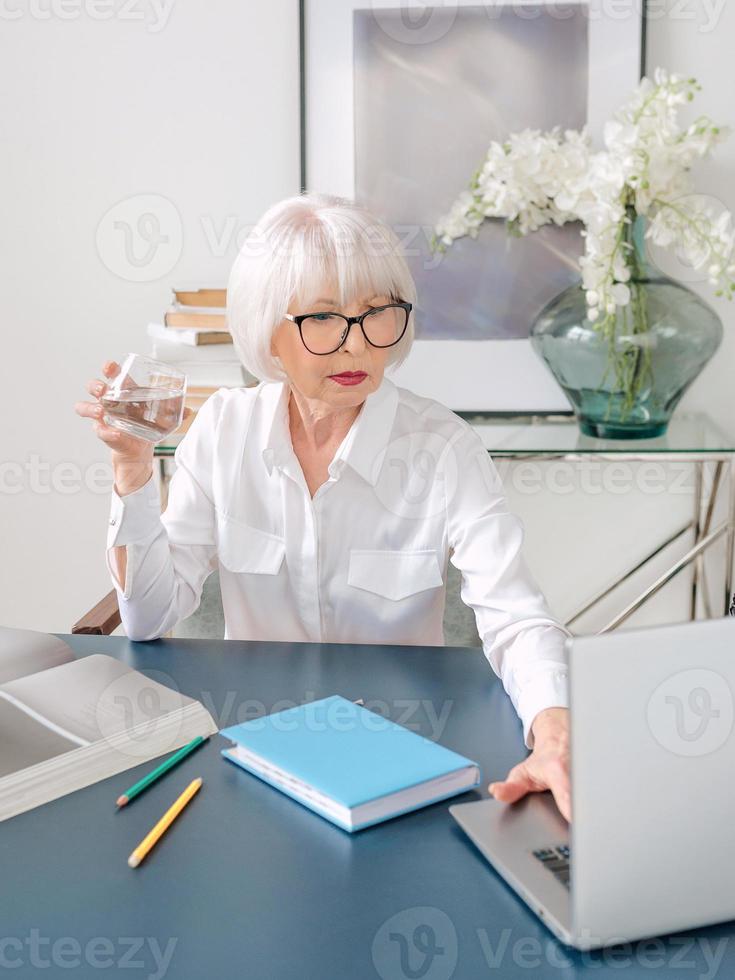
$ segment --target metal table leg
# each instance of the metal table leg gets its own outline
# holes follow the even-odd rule
[[[735,460],[731,459],[728,464],[728,488],[729,492],[728,503],[728,512],[729,528],[726,538],[726,548],[725,559],[726,563],[725,574],[725,597],[724,614],[728,615],[733,596],[733,565],[735,558]]]
[[[567,627],[591,609],[682,535],[690,530],[694,530],[694,540],[691,548],[637,597],[627,604],[600,632],[607,632],[618,627],[690,563],[694,565],[690,605],[690,618],[696,619],[700,598],[706,617],[711,618],[712,614],[703,561],[706,550],[723,536],[725,540],[725,580],[726,615],[732,602],[735,573],[735,458],[727,461],[728,490],[726,519],[712,531],[713,520],[723,482],[723,475],[726,463],[721,459],[715,461],[711,486],[707,486],[705,460],[695,460],[695,495],[693,520],[678,530],[615,581],[588,600],[565,622]]]
[[[694,464],[695,469],[694,516],[694,537],[693,544],[695,545],[699,542],[701,535],[701,524],[703,505],[704,463],[699,461]],[[697,616],[697,602],[699,582],[702,574],[702,556],[698,555],[694,562],[693,570],[690,609],[690,620],[695,620]]]

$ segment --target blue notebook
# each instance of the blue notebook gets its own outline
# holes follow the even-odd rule
[[[333,696],[223,729],[220,733],[235,744],[222,751],[223,756],[344,829],[352,832],[468,790],[480,784],[479,765],[452,751],[342,697]]]

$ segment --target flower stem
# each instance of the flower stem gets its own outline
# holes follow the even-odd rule
[[[647,299],[645,273],[639,251],[641,244],[636,238],[636,214],[633,204],[627,203],[626,208],[626,220],[622,220],[614,252],[626,245],[625,262],[630,272],[629,287],[631,295],[629,304],[616,308],[615,312],[607,314],[598,327],[608,344],[608,361],[602,383],[603,388],[611,371],[614,379],[608,402],[606,417],[608,421],[615,405],[619,406],[619,419],[624,423],[634,409],[641,392],[652,378],[652,370],[650,346],[645,335],[649,333],[649,315]]]

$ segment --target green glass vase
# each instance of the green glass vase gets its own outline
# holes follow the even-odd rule
[[[630,222],[623,227],[629,258],[631,300],[627,307],[618,307],[614,314],[594,323],[588,319],[585,292],[580,282],[564,290],[544,307],[535,320],[531,332],[532,345],[554,375],[571,402],[584,434],[611,439],[650,438],[663,435],[679,400],[717,350],[723,335],[722,322],[714,309],[690,289],[664,275],[647,260],[644,239],[646,218],[629,209]]]

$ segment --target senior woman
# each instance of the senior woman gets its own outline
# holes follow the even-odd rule
[[[114,481],[106,557],[127,636],[146,641],[161,636],[198,607],[205,578],[219,566],[226,639],[442,645],[447,561],[462,572],[461,599],[473,609],[485,654],[515,704],[530,755],[489,791],[509,803],[529,792],[550,788],[562,813],[569,819],[567,672],[564,651],[565,630],[554,621],[522,558],[522,525],[508,510],[496,470],[474,429],[443,405],[397,386],[383,372],[405,360],[414,336],[415,286],[393,230],[355,202],[331,196],[305,193],[273,205],[249,234],[233,266],[228,285],[228,323],[241,363],[261,381],[253,388],[219,389],[205,402],[177,448],[166,510],[162,514],[152,471],[152,445],[105,426],[97,402],[77,402],[77,413],[94,418],[96,433],[112,451]],[[87,389],[99,399],[106,385],[97,379]],[[111,377],[117,366],[108,361],[102,372]]]

